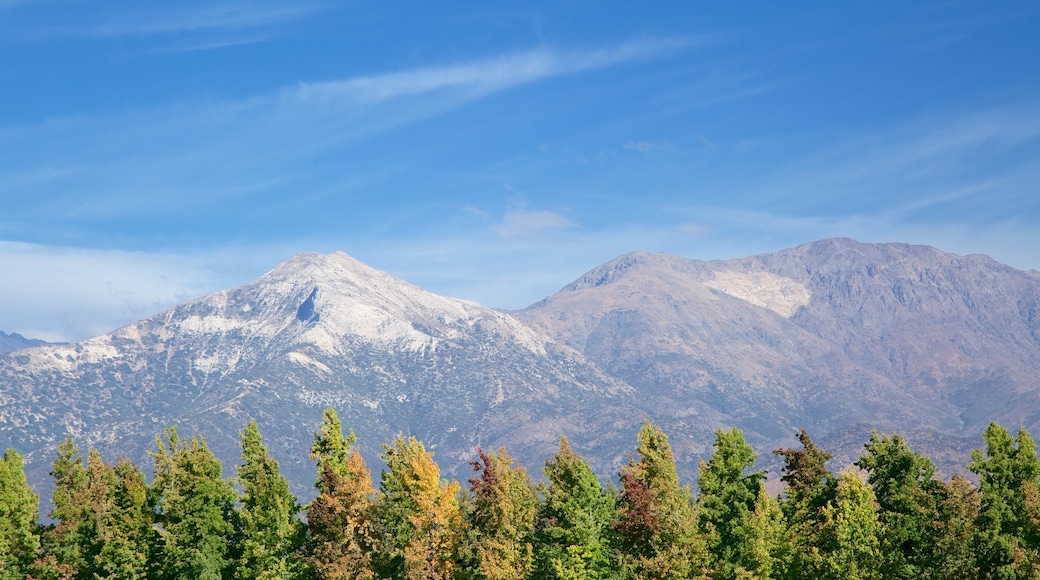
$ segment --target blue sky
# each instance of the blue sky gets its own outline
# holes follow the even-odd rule
[[[1040,2],[910,3],[479,2],[423,3],[222,0],[163,2],[0,0],[0,329],[52,340],[77,340],[97,335],[186,299],[247,282],[299,251],[342,251],[428,289],[502,308],[518,308],[539,300],[603,261],[632,250],[662,251],[703,259],[749,256],[831,236],[930,244],[954,253],[985,253],[1022,270],[1040,266]]]

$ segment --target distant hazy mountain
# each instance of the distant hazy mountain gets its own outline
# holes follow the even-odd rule
[[[35,339],[29,339],[17,333],[8,334],[0,330],[0,353],[4,353],[30,347],[48,344],[46,341]]]
[[[557,435],[566,434],[603,476],[612,472],[633,449],[635,432],[646,416],[663,426],[670,437],[687,481],[710,451],[713,429],[740,426],[766,461],[772,448],[795,445],[794,430],[803,427],[844,462],[858,456],[871,428],[902,433],[949,472],[961,470],[988,420],[1040,432],[1040,274],[1012,269],[983,256],[955,256],[928,247],[826,240],[775,253],[728,261],[697,261],[664,254],[630,253],[594,269],[546,300],[511,315],[427,292],[343,255],[298,255],[251,284],[191,301],[106,335],[77,344],[41,346],[0,355],[0,448],[12,445],[28,456],[32,478],[44,484],[56,442],[70,429],[83,447],[96,446],[113,461],[124,452],[151,469],[146,453],[163,427],[176,424],[183,433],[202,432],[231,472],[238,460],[238,432],[252,416],[258,420],[267,442],[303,497],[308,497],[315,470],[307,454],[323,408],[335,407],[371,462],[382,444],[401,431],[426,441],[447,473],[466,478],[476,445],[503,446],[536,473],[555,447]]]
[[[775,253],[736,260],[703,262],[662,254],[630,253],[593,270],[552,297],[515,314],[520,319],[580,351],[610,373],[632,384],[661,420],[704,432],[731,424],[741,426],[763,454],[795,427],[805,427],[847,459],[857,457],[870,428],[902,432],[951,470],[967,461],[966,449],[979,445],[979,435],[989,420],[1040,429],[1040,275],[1016,270],[984,256],[956,256],[929,247],[900,244],[862,244],[846,239],[830,239]],[[690,444],[693,451],[704,445],[704,433]]]

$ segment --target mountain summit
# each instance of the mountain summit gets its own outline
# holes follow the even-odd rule
[[[678,429],[700,431],[700,445],[710,444],[711,429],[738,424],[762,453],[795,427],[806,427],[845,459],[855,459],[871,428],[905,433],[940,458],[962,462],[989,420],[1040,428],[1040,276],[1005,266],[985,256],[956,256],[930,247],[901,244],[863,244],[847,239],[828,239],[775,253],[734,260],[698,261],[665,254],[630,253],[594,269],[554,295],[516,314],[521,320],[580,351],[611,374],[635,386],[643,403],[655,409],[662,424],[675,423]]]
[[[358,432],[361,448],[373,457],[381,444],[401,431],[419,436],[449,464],[467,465],[477,444],[489,447],[507,443],[519,456],[532,459],[549,455],[562,431],[592,444],[595,422],[629,406],[631,387],[607,375],[575,351],[529,329],[514,318],[474,303],[436,295],[365,265],[341,252],[332,255],[300,254],[250,284],[194,300],[105,335],[73,345],[37,347],[0,358],[0,375],[5,386],[0,403],[0,443],[30,451],[29,462],[40,471],[51,459],[51,450],[66,430],[109,453],[134,453],[140,460],[156,434],[169,424],[204,434],[229,469],[238,459],[238,431],[253,417],[263,426],[267,440],[304,496],[315,474],[307,452],[324,407],[337,407],[344,424]],[[607,437],[595,445],[623,445]]]
[[[770,449],[795,445],[794,431],[805,428],[842,462],[856,459],[872,428],[902,434],[947,473],[961,469],[988,420],[1040,430],[1040,273],[1018,271],[984,256],[956,256],[930,247],[832,239],[738,260],[698,261],[665,254],[630,253],[593,269],[552,296],[521,311],[507,313],[425,291],[343,254],[299,254],[248,285],[190,301],[111,333],[76,344],[39,346],[0,355],[0,447],[12,446],[27,454],[31,477],[44,482],[56,443],[67,431],[112,458],[124,453],[145,464],[156,434],[169,425],[204,434],[229,471],[238,463],[238,430],[255,417],[301,498],[309,496],[315,470],[307,454],[323,408],[334,406],[372,462],[380,445],[400,432],[417,436],[435,451],[446,472],[462,477],[478,446],[505,448],[534,471],[551,454],[561,433],[606,476],[624,459],[643,420],[649,417],[668,432],[681,473],[688,479],[710,451],[714,429],[739,426],[772,470]]]

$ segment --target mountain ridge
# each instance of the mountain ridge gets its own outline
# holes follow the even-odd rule
[[[794,433],[803,426],[842,462],[854,460],[872,428],[905,434],[947,472],[960,470],[988,419],[1040,428],[1040,313],[1040,278],[982,256],[957,256],[926,246],[863,243],[833,238],[743,259],[700,261],[667,254],[630,252],[590,270],[554,294],[520,311],[495,311],[477,303],[433,294],[341,253],[295,255],[251,283],[192,300],[107,334],[71,345],[47,345],[0,355],[0,446],[15,446],[27,455],[31,476],[43,481],[56,443],[66,430],[110,456],[125,453],[147,466],[148,443],[168,424],[205,435],[229,471],[237,462],[238,430],[255,417],[301,497],[308,497],[315,474],[306,453],[324,407],[335,406],[347,427],[354,429],[370,462],[380,446],[401,431],[418,436],[436,451],[446,473],[463,478],[476,446],[504,446],[534,473],[564,433],[602,475],[613,473],[632,447],[634,434],[646,417],[661,425],[670,436],[682,474],[689,479],[709,453],[715,429],[739,426],[774,474],[778,466],[768,450],[795,444]]]

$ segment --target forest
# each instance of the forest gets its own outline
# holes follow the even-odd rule
[[[667,436],[649,421],[643,425],[628,463],[605,485],[564,437],[537,482],[503,450],[478,450],[466,484],[443,480],[431,453],[415,438],[400,436],[382,447],[383,468],[376,488],[352,432],[346,434],[336,412],[326,409],[310,453],[316,464],[316,499],[302,507],[264,445],[255,420],[241,431],[241,463],[229,479],[202,437],[182,438],[173,427],[157,437],[151,483],[139,466],[124,458],[112,463],[92,449],[84,457],[70,435],[58,447],[51,473],[55,489],[47,523],[41,523],[38,497],[27,483],[21,456],[9,448],[0,461],[0,580],[123,580],[572,579],[913,579],[1036,578],[1040,575],[1040,465],[1032,438],[1023,428],[1014,434],[993,422],[966,464],[979,483],[960,477],[938,479],[932,460],[910,449],[899,435],[872,435],[859,459],[836,474],[826,468],[830,455],[801,430],[799,448],[773,450],[782,460],[783,492],[776,497],[766,492],[764,472],[753,469],[757,455],[738,428],[716,431],[711,459],[701,462],[695,489],[679,481]]]

